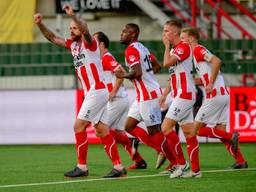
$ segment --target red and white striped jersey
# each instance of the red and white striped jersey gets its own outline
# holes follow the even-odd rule
[[[102,62],[104,73],[104,81],[107,86],[109,93],[112,91],[116,80],[114,73],[120,66],[121,68],[121,66],[112,55],[111,53],[107,52],[105,52],[102,57]],[[128,96],[126,91],[124,85],[121,85],[118,90],[116,97],[126,97]]]
[[[74,68],[75,66],[77,76],[80,82],[85,93],[92,90],[96,90],[103,89],[105,88],[105,84],[103,82],[103,69],[100,57],[100,52],[98,46],[98,42],[93,37],[93,43],[90,47],[86,41],[82,42],[81,46],[78,46],[76,41],[72,41],[71,39],[67,39],[66,42],[66,47],[71,51],[73,58]]]
[[[151,58],[149,50],[142,44],[139,42],[134,42],[128,46],[125,51],[125,59],[126,65],[130,68],[134,65],[138,64],[141,65],[142,73],[142,75],[140,79],[134,79],[133,82],[136,89],[137,96],[137,100],[140,101],[144,101],[154,99],[159,97],[162,93],[160,86],[155,77],[153,72],[152,65],[150,60]]]
[[[193,50],[194,60],[194,64],[196,69],[199,74],[205,88],[209,83],[209,82],[211,74],[212,68],[211,70],[212,65],[210,61],[210,60],[213,56],[213,54],[203,46],[201,45],[197,45]],[[219,72],[213,86],[213,90],[212,93],[207,94],[206,97],[206,98],[210,98],[215,96],[217,95],[221,95],[228,94],[228,92],[225,87],[225,84],[224,79],[220,72]]]
[[[195,87],[193,78],[192,74],[193,68],[193,63],[192,52],[191,48],[188,43],[186,43],[182,41],[180,41],[177,45],[173,47],[174,48],[170,51],[170,55],[174,55],[178,60],[178,62],[174,65],[170,67],[169,66],[170,80],[172,93],[174,98],[178,97],[184,99],[190,100],[195,99]]]

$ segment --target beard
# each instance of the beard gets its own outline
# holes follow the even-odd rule
[[[71,36],[72,40],[75,41],[79,41],[81,39],[81,35],[76,35],[72,33]]]

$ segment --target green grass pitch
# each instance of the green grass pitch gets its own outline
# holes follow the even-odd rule
[[[156,153],[150,148],[141,144],[139,149],[142,155],[148,163],[148,168],[144,170],[137,170],[129,171],[127,177],[109,180],[101,178],[112,168],[110,160],[106,156],[102,145],[89,145],[88,163],[89,169],[89,178],[72,179],[64,178],[63,173],[75,166],[76,158],[75,145],[0,145],[0,192],[74,192],[152,192],[210,192],[252,192],[256,191],[256,143],[242,143],[241,148],[248,162],[250,169],[232,172],[224,171],[233,164],[233,160],[222,144],[200,144],[200,160],[203,177],[199,179],[171,179],[167,176],[162,176],[156,175],[167,166],[167,163],[159,170],[154,169]],[[128,166],[132,163],[127,153],[119,146],[121,157],[124,165]]]

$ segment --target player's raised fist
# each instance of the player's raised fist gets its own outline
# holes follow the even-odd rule
[[[66,14],[70,16],[74,15],[73,9],[71,5],[67,3],[63,5],[63,9],[66,13]]]
[[[40,24],[42,20],[42,15],[40,13],[36,13],[34,16],[34,20],[36,24]]]

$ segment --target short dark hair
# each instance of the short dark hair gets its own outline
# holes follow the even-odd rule
[[[138,25],[134,23],[129,23],[125,25],[133,29],[136,34],[137,39],[140,33],[140,29]]]
[[[109,39],[106,34],[100,31],[98,32],[97,32],[93,35],[96,35],[99,42],[100,44],[102,41],[107,49],[109,46]]]
[[[166,22],[165,25],[175,26],[176,27],[180,29],[182,28],[182,23],[178,20],[170,20]]]
[[[192,36],[198,40],[200,39],[200,35],[199,30],[198,28],[190,27],[186,27],[188,28],[183,28],[182,31],[183,32],[187,33],[189,36]]]

